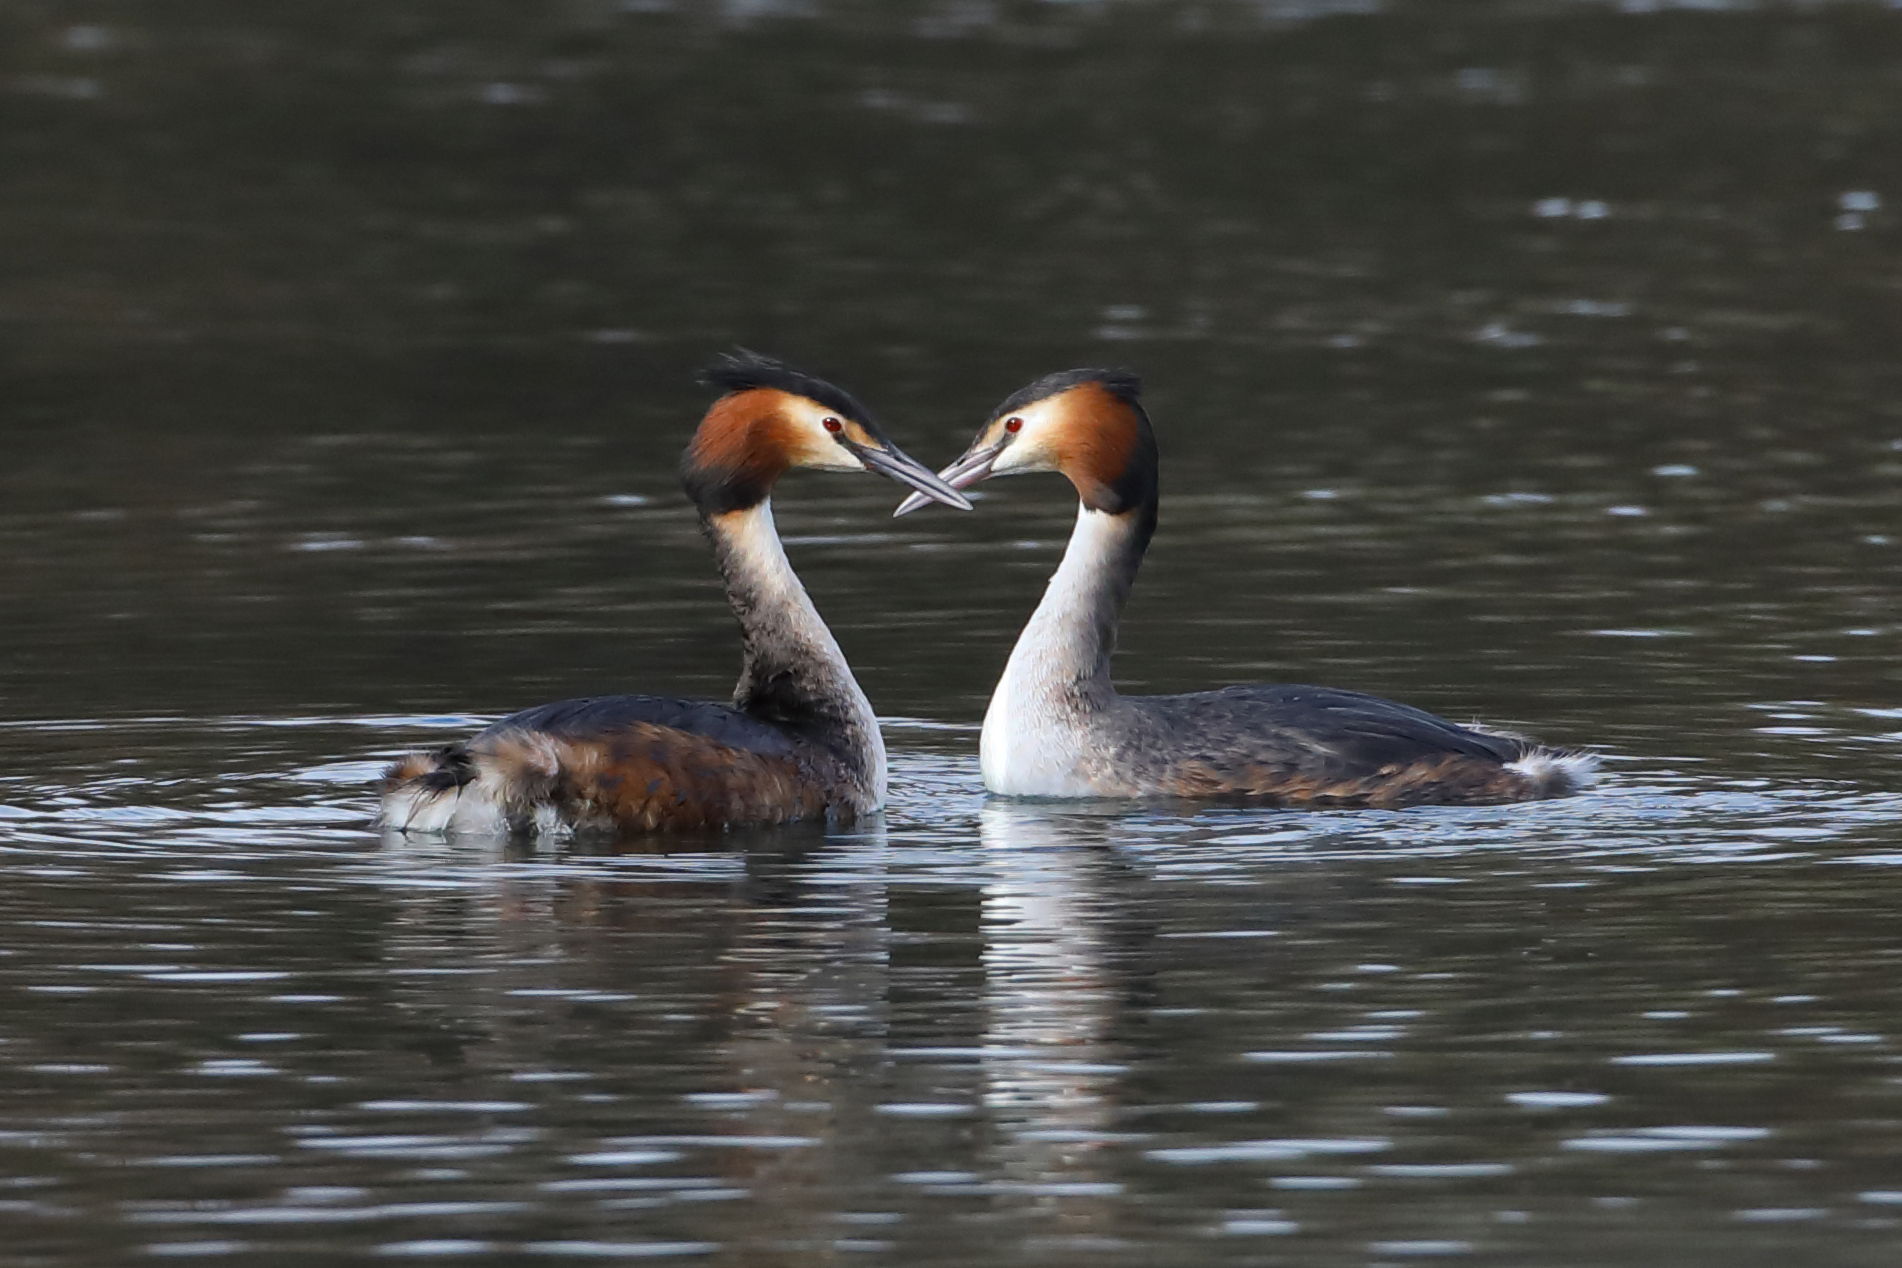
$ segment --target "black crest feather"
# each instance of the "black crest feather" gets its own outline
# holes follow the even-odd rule
[[[804,396],[843,416],[868,426],[873,422],[869,411],[849,393],[831,383],[788,366],[782,362],[744,348],[735,348],[733,352],[722,354],[700,373],[702,383],[729,393],[762,388],[770,388]]]
[[[1116,396],[1133,406],[1140,406],[1141,378],[1132,372],[1116,369],[1094,368],[1080,368],[1053,373],[1040,378],[1009,396],[992,413],[994,419],[1087,383],[1097,383]]]

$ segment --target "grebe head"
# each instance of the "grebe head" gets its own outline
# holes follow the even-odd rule
[[[739,350],[722,357],[702,374],[702,381],[725,392],[705,414],[682,460],[682,486],[706,515],[747,509],[766,499],[780,475],[795,467],[844,471],[872,471],[910,486],[921,497],[969,510],[971,503],[937,475],[895,447],[856,398],[832,384],[755,353]]]
[[[1038,471],[1057,471],[1071,480],[1085,508],[1115,514],[1153,504],[1156,487],[1157,453],[1153,430],[1139,400],[1140,380],[1128,372],[1102,369],[1077,369],[1044,376],[1007,398],[992,413],[963,456],[938,473],[951,487],[962,490],[990,477]],[[925,505],[926,499],[913,494],[893,514],[902,515]]]

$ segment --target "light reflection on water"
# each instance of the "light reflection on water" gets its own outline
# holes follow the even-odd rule
[[[1898,954],[1896,487],[1902,476],[1893,78],[1902,29],[1879,5],[1481,3],[1449,9],[1337,0],[1192,5],[635,3],[284,10],[206,0],[187,13],[0,8],[0,401],[0,1073],[0,1222],[22,1263],[662,1260],[747,1264],[1658,1263],[1889,1264],[1902,1218]],[[1592,794],[1535,806],[1291,814],[1222,806],[999,803],[981,794],[973,750],[985,695],[1070,526],[1054,484],[986,486],[977,515],[887,519],[896,493],[869,479],[792,479],[778,508],[796,562],[889,724],[895,801],[881,823],[602,848],[379,838],[367,788],[388,756],[534,702],[616,688],[723,696],[734,672],[731,624],[671,471],[701,395],[688,370],[735,340],[838,374],[927,462],[950,457],[1001,394],[1060,365],[1125,362],[1144,372],[1165,455],[1162,530],[1129,612],[1119,670],[1134,691],[1257,679],[1327,681],[1605,751],[1610,779]]]
[[[238,751],[291,735],[312,755],[297,798],[241,782],[194,808],[160,813],[165,777],[9,793],[5,1057],[15,1077],[0,1102],[14,1222],[61,1253],[404,1254],[483,1258],[701,1254],[740,1262],[853,1247],[900,1262],[1047,1261],[1107,1253],[1183,1264],[1282,1252],[1342,1264],[1377,1256],[1512,1254],[1561,1239],[1594,1247],[1727,1244],[1756,1247],[1766,1225],[1827,1228],[1847,1246],[1883,1244],[1898,1224],[1878,1161],[1896,1147],[1891,921],[1898,798],[1819,782],[1780,785],[1624,769],[1592,795],[1529,807],[1319,814],[985,801],[975,789],[968,732],[895,725],[895,803],[885,822],[854,833],[765,833],[674,852],[607,853],[482,841],[378,840],[364,829],[363,748],[398,747],[459,719],[216,719],[201,735]]]

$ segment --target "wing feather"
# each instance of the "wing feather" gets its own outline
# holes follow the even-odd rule
[[[755,718],[731,706],[708,701],[641,695],[614,695],[569,699],[527,709],[495,722],[480,735],[510,731],[536,731],[564,740],[584,740],[612,735],[639,724],[659,726],[702,738],[731,748],[771,756],[792,756],[797,746],[793,738],[781,728]]]
[[[779,823],[826,814],[837,785],[824,757],[781,729],[722,704],[676,698],[626,695],[579,698],[535,707],[499,720],[467,741],[468,757],[488,775],[508,821],[526,827],[542,809],[552,809],[562,821],[578,829],[625,830],[686,829],[746,823]]]
[[[1466,728],[1411,706],[1356,692],[1298,684],[1233,687],[1183,695],[1138,698],[1144,711],[1163,723],[1165,757],[1158,782],[1177,794],[1195,796],[1230,793],[1271,797],[1289,804],[1396,805],[1434,801],[1521,798],[1525,780],[1507,767],[1533,747],[1518,737]],[[1193,737],[1186,752],[1179,745],[1183,736]]]

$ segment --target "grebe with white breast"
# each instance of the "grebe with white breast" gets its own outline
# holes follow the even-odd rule
[[[705,414],[682,460],[681,477],[709,538],[742,634],[743,666],[731,705],[663,697],[618,694],[546,704],[504,718],[466,740],[400,759],[384,773],[381,820],[402,832],[486,832],[569,829],[628,832],[775,823],[821,817],[844,822],[882,806],[886,793],[886,755],[875,715],[836,643],[789,564],[774,524],[769,497],[778,478],[790,468],[876,472],[950,505],[969,510],[969,501],[890,443],[856,399],[830,384],[753,353],[724,357],[703,379],[724,392]]]
[[[1594,756],[1545,747],[1517,735],[1453,723],[1407,705],[1351,691],[1304,685],[1248,685],[1180,695],[1126,696],[1115,691],[1109,671],[1120,615],[1157,523],[1158,448],[1132,374],[1083,368],[1046,376],[1003,401],[963,456],[939,474],[959,490],[995,475],[1055,470],[1070,479],[1080,501],[1075,529],[1047,591],[1017,641],[984,719],[979,746],[984,783],[999,794],[1048,797],[1247,796],[1279,805],[1325,807],[1514,802],[1563,795],[1592,781]],[[903,514],[925,504],[913,494],[894,513]]]

